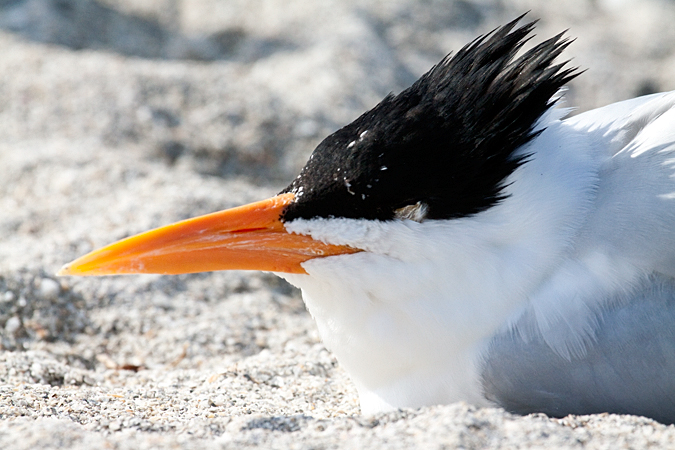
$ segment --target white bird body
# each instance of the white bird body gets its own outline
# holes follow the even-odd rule
[[[621,294],[625,302],[641,301],[629,295],[651,274],[675,275],[675,92],[621,102],[561,121],[562,110],[551,110],[537,126],[544,131],[519,151],[532,156],[507,179],[507,200],[474,216],[452,220],[378,222],[353,219],[299,219],[286,224],[287,231],[308,235],[327,243],[354,246],[367,252],[308,260],[303,265],[308,274],[278,274],[302,289],[303,297],[324,341],[356,382],[364,413],[465,400],[477,404],[487,404],[479,372],[490,340],[499,331],[512,326],[528,307],[535,312],[537,329],[517,329],[525,337],[538,332],[556,353],[567,360],[580,357],[593,342],[598,312]]]

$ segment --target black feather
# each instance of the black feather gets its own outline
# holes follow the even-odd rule
[[[296,193],[296,201],[286,209],[283,219],[288,221],[296,218],[337,217],[389,220],[395,218],[397,209],[419,202],[426,206],[425,219],[449,219],[473,215],[493,206],[504,199],[505,179],[525,161],[525,157],[514,157],[514,152],[537,135],[534,129],[536,122],[554,103],[553,97],[562,86],[578,75],[578,71],[553,62],[569,44],[562,33],[536,46],[516,59],[516,54],[527,41],[534,27],[534,22],[515,28],[519,18],[468,44],[453,56],[448,55],[410,87],[396,96],[390,95],[374,108],[321,142],[299,175],[284,191]]]

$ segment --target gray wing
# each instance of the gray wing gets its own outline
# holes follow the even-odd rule
[[[663,423],[675,423],[675,282],[669,278],[656,275],[646,279],[644,285],[630,295],[614,299],[612,306],[598,312],[593,341],[584,356],[567,359],[552,350],[540,334],[532,333],[536,326],[535,315],[530,309],[511,328],[493,337],[482,365],[482,379],[485,396],[511,412],[522,414],[541,412],[551,416],[560,417],[570,414],[586,414],[606,412],[647,416]]]

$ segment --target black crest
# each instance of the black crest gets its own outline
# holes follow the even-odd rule
[[[525,159],[513,156],[515,150],[535,137],[534,124],[554,103],[553,97],[562,86],[578,74],[577,70],[564,67],[566,62],[554,66],[553,61],[570,43],[560,34],[538,45],[515,60],[515,55],[529,38],[535,22],[514,29],[519,18],[466,45],[454,57],[449,55],[411,86],[396,96],[390,95],[375,107],[321,142],[299,175],[283,192],[295,192],[296,200],[285,212],[284,219],[327,217],[361,218],[375,220],[391,220],[413,205],[422,213],[417,219],[446,219],[473,215],[502,201],[505,180]]]

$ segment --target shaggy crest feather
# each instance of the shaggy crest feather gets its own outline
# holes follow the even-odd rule
[[[285,213],[284,219],[324,217],[338,217],[389,220],[396,217],[396,211],[415,204],[424,205],[425,219],[443,219],[469,216],[491,207],[503,200],[504,180],[527,159],[523,156],[514,156],[514,151],[534,138],[541,130],[535,131],[535,124],[553,104],[556,92],[579,73],[575,68],[565,68],[565,63],[554,65],[553,61],[571,43],[560,34],[541,43],[517,58],[516,54],[530,38],[535,22],[515,28],[519,18],[468,44],[453,56],[449,55],[411,86],[396,96],[390,95],[374,108],[327,138],[318,146],[299,176],[283,192],[294,192],[298,197]]]

